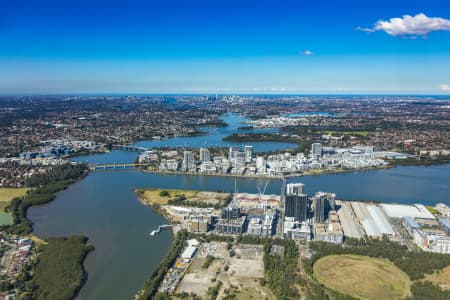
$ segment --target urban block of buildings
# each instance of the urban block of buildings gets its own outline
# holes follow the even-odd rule
[[[384,159],[393,158],[405,158],[409,155],[391,152],[381,152],[372,146],[354,146],[350,148],[342,148],[324,147],[319,143],[312,143],[310,155],[306,156],[302,153],[294,155],[288,152],[280,154],[264,155],[255,155],[252,146],[246,146],[242,149],[238,147],[229,147],[228,156],[212,155],[210,149],[204,147],[197,150],[187,150],[181,151],[175,150],[163,151],[155,149],[149,149],[138,156],[139,163],[151,165],[161,172],[184,172],[204,174],[227,174],[268,177],[301,174],[315,170],[323,170],[332,171],[340,169],[349,170],[385,166],[389,164]]]

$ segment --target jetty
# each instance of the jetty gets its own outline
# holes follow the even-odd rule
[[[162,229],[173,227],[173,225],[169,224],[163,224],[165,225],[161,225],[156,229],[150,232],[152,233],[148,234],[151,236],[154,236],[161,232]]]

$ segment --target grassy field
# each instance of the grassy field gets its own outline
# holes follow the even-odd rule
[[[446,290],[450,290],[450,266],[447,267],[439,271],[432,274],[426,274],[424,280],[430,281],[434,283],[439,285],[442,289]]]
[[[165,189],[153,188],[147,188],[143,189],[137,189],[136,192],[141,200],[151,205],[167,205],[170,200],[175,198],[183,194],[187,199],[186,201],[190,201],[207,202],[211,204],[217,204],[222,202],[226,200],[230,194],[228,193],[207,192],[190,190]],[[165,194],[163,196],[162,192]]]
[[[187,190],[164,189],[151,188],[147,188],[145,189],[141,189],[137,190],[137,191],[139,195],[142,199],[150,204],[165,205],[167,205],[169,200],[173,198],[177,195],[181,195],[183,194],[188,198],[190,198],[196,195],[197,191]],[[166,196],[161,196],[160,194],[162,191],[166,191],[170,194]]]
[[[20,197],[25,195],[28,190],[27,188],[0,188],[0,212],[3,212],[5,207],[8,205],[11,200],[17,197]]]
[[[392,263],[386,260],[363,256],[351,255],[331,255],[319,259],[314,265],[314,275],[317,280],[329,288],[344,294],[348,294],[354,297],[365,299],[402,299],[407,297],[410,293],[410,289],[411,283],[407,275],[399,269]]]
[[[0,226],[5,225],[9,225],[13,224],[13,219],[11,214],[10,213],[0,212]]]

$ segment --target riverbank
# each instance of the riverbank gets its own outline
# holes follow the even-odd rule
[[[133,190],[137,196],[139,201],[143,204],[150,207],[167,221],[168,224],[173,225],[171,228],[173,235],[175,236],[182,226],[176,226],[181,222],[165,208],[169,205],[188,207],[194,207],[207,208],[211,207],[218,209],[226,206],[232,199],[231,193],[185,190],[153,188],[138,188]]]
[[[142,172],[159,174],[178,175],[190,175],[199,176],[197,175],[206,176],[228,177],[248,178],[259,179],[271,179],[275,180],[284,178],[280,175],[275,176],[265,175],[252,175],[239,174],[217,173],[205,173],[195,172],[173,171],[165,171],[153,170],[143,169]]]
[[[34,296],[37,300],[52,299],[74,299],[78,294],[87,279],[87,273],[84,267],[83,263],[87,255],[94,250],[93,246],[87,244],[88,238],[83,236],[70,236],[72,237],[52,238],[48,238],[45,244],[40,246],[39,260],[36,266],[33,282],[37,288],[33,292]]]
[[[152,273],[149,278],[144,284],[143,288],[135,295],[134,299],[144,300],[147,299],[154,299],[154,298],[163,279],[165,274],[167,273],[169,269],[174,263],[176,259],[181,253],[188,235],[187,231],[179,231],[176,235],[176,237],[164,258],[158,266]]]
[[[107,148],[103,148],[99,150],[82,150],[72,153],[69,154],[65,156],[63,156],[63,159],[70,159],[82,156],[92,155],[99,154],[106,154],[110,152],[112,150]]]
[[[424,166],[441,165],[450,164],[450,156],[442,156],[444,157],[429,158],[431,157],[415,159],[417,158],[412,158],[393,160],[389,160],[389,163],[393,165],[394,166]]]
[[[142,188],[134,190],[145,203],[152,205],[174,205],[195,206],[203,206],[203,204],[213,206],[218,204],[222,206],[228,202],[231,195],[230,193],[219,192],[212,192],[189,190],[172,189],[154,188]]]
[[[87,176],[89,172],[86,165],[78,165],[67,164],[63,165],[57,166],[47,173],[43,174],[38,174],[32,177],[28,181],[28,185],[31,189],[22,197],[17,197],[12,200],[6,210],[13,215],[14,224],[5,229],[6,231],[13,234],[24,235],[32,232],[33,230],[31,221],[27,219],[27,212],[28,208],[48,203],[54,200],[56,193],[66,189],[70,185]]]
[[[207,176],[226,177],[246,178],[257,179],[280,180],[284,178],[293,178],[307,176],[328,175],[344,173],[375,170],[392,168],[396,165],[383,165],[381,166],[376,166],[357,169],[337,169],[333,170],[321,169],[314,169],[310,171],[296,173],[292,174],[282,175],[276,175],[254,174],[240,174],[218,173],[205,173],[195,172],[173,171],[161,171],[157,170],[141,169],[141,172],[158,174],[177,175]]]
[[[174,237],[175,235],[176,237],[178,230],[180,229],[175,226],[177,221],[173,219],[170,214],[168,214],[161,204],[158,204],[154,202],[148,200],[144,195],[144,189],[135,189],[133,190],[137,197],[140,203],[148,207],[164,218],[167,223],[168,224],[173,225],[175,225],[171,227],[171,231]]]
[[[383,165],[381,166],[376,166],[357,169],[342,169],[328,170],[318,169],[303,173],[304,174],[298,175],[295,174],[291,175],[286,175],[285,178],[292,178],[304,176],[310,176],[329,175],[345,173],[360,172],[376,170],[388,169],[396,166],[390,165]]]
[[[27,210],[31,207],[46,204],[54,200],[56,193],[65,189],[70,185],[87,176],[89,172],[85,165],[77,165],[68,164],[54,167],[49,173],[36,175],[36,179],[32,177],[28,183],[30,188],[23,196],[14,198],[6,209],[13,215],[13,224],[3,229],[5,232],[12,235],[29,236],[38,241],[40,252],[38,256],[39,260],[35,267],[31,292],[36,299],[74,299],[88,277],[83,265],[85,259],[88,253],[94,250],[93,246],[87,245],[88,238],[84,236],[41,239],[31,234],[33,230],[32,222],[27,217]]]

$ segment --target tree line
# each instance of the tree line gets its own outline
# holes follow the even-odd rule
[[[415,280],[423,278],[425,274],[429,274],[436,270],[438,270],[450,265],[450,255],[427,252],[410,252],[407,247],[391,241],[386,238],[381,240],[373,239],[356,241],[351,239],[343,246],[324,242],[311,242],[310,247],[315,253],[310,260],[305,261],[305,269],[312,275],[312,267],[315,261],[322,257],[329,255],[346,254],[362,255],[377,258],[384,258],[390,260],[399,268],[407,274],[411,280]]]
[[[34,286],[32,299],[73,299],[78,293],[87,277],[83,267],[84,260],[88,253],[94,249],[93,246],[86,245],[87,237],[81,236],[72,236],[67,238],[51,238],[47,239],[47,244],[43,246],[42,252],[40,253],[38,262],[36,266],[33,281]]]
[[[32,224],[27,218],[27,209],[32,206],[45,204],[51,201],[55,198],[55,193],[65,189],[70,185],[87,174],[88,170],[86,165],[82,164],[76,165],[67,164],[54,167],[45,174],[36,174],[34,175],[26,181],[26,185],[33,188],[24,196],[13,199],[5,211],[11,212],[13,217],[13,225],[3,228],[8,232],[13,234],[24,235],[30,233],[32,230]]]
[[[154,270],[149,279],[145,283],[143,289],[143,293],[139,295],[139,299],[154,299],[160,285],[163,280],[165,275],[167,272],[175,262],[177,257],[181,254],[184,246],[184,241],[187,239],[188,235],[187,231],[182,230],[177,233],[177,235],[171,247],[168,252],[155,271]]]

